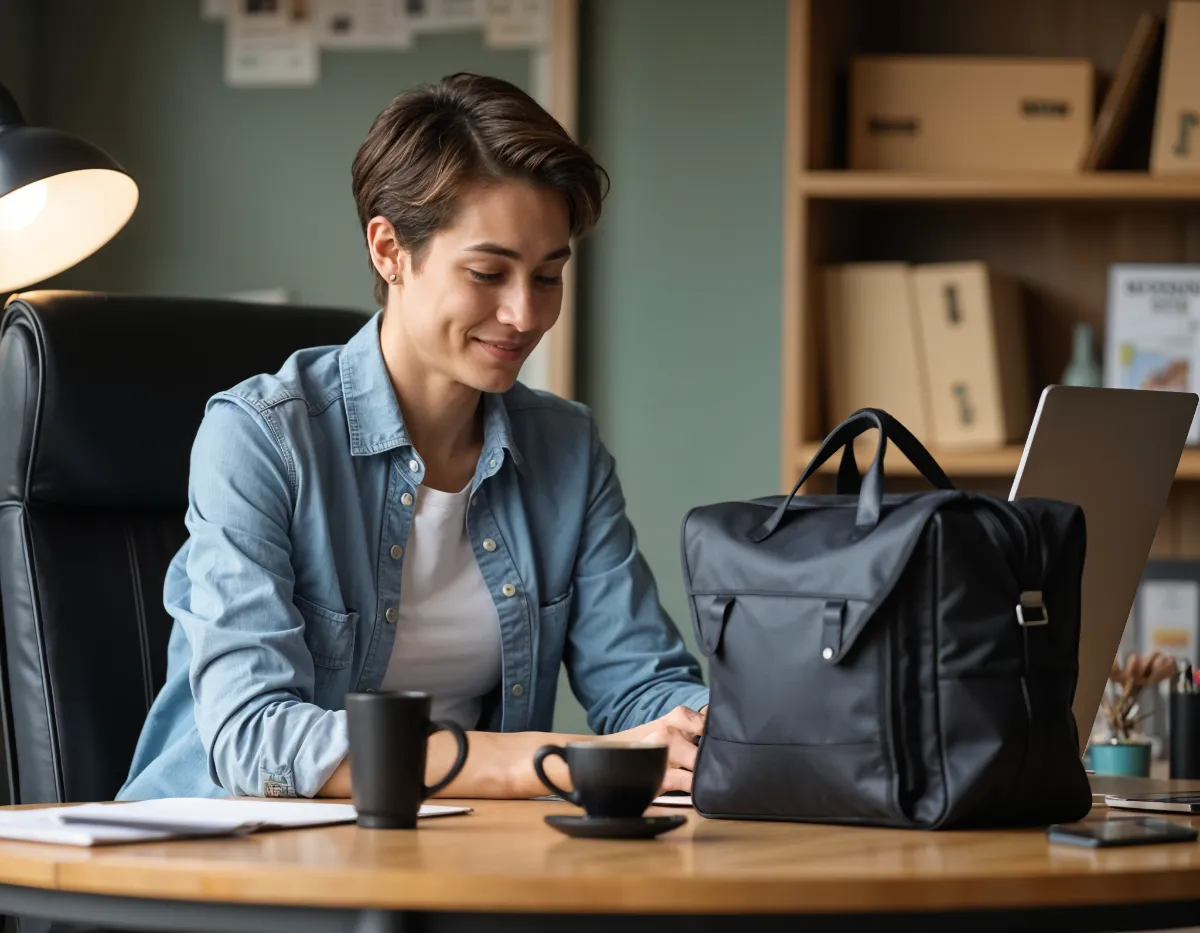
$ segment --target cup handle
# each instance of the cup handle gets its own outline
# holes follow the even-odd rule
[[[423,787],[423,799],[428,799],[451,783],[461,771],[468,757],[469,743],[466,734],[458,724],[450,721],[440,721],[432,723],[431,732],[442,731],[448,731],[455,736],[458,748],[458,753],[455,761],[447,774],[438,782],[431,786]]]
[[[578,793],[574,791],[568,792],[557,786],[547,775],[544,769],[544,760],[550,757],[557,756],[566,762],[564,751],[562,747],[554,745],[547,745],[540,748],[535,754],[533,761],[535,772],[544,785],[554,793],[566,800],[580,806]]]

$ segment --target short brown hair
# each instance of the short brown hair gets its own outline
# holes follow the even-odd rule
[[[454,218],[457,196],[465,184],[496,179],[518,179],[560,191],[567,200],[572,235],[579,236],[597,224],[608,185],[608,175],[545,109],[515,85],[497,78],[460,73],[403,92],[375,119],[352,164],[352,188],[363,233],[375,215],[389,219],[402,246],[418,261],[430,238]],[[375,272],[375,298],[382,307],[386,302],[386,282]]]

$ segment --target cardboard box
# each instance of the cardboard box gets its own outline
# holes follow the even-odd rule
[[[1200,38],[1200,2],[1175,0],[1170,5],[1166,29],[1162,69],[1159,85],[1150,168],[1155,173],[1200,172]]]
[[[856,57],[851,67],[849,146],[850,168],[859,170],[886,169],[933,171],[1076,171],[1090,142],[1094,103],[1094,71],[1090,62],[1080,59],[884,56]]]
[[[1108,387],[1200,392],[1200,264],[1112,264],[1109,269],[1104,372]],[[1188,444],[1200,443],[1200,416],[1199,412],[1189,429]]]
[[[921,441],[927,444],[929,435],[909,267],[902,263],[861,263],[830,267],[825,270],[825,295],[830,429],[859,408],[881,407],[898,419]],[[873,431],[856,446],[860,469],[866,469],[865,454],[874,450],[876,440]]]
[[[980,447],[1023,442],[1032,416],[1028,349],[1018,283],[999,275],[980,262],[927,264],[914,267],[912,273],[933,440],[938,447]]]

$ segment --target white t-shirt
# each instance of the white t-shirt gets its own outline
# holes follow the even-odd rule
[[[432,718],[452,720],[467,730],[477,727],[482,696],[498,684],[501,676],[501,643],[498,615],[467,538],[465,518],[470,496],[470,486],[458,493],[449,493],[422,486],[417,491],[413,518],[404,554],[395,641],[382,685],[383,690],[423,691],[433,696]]]

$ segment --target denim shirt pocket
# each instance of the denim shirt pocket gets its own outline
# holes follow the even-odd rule
[[[543,632],[556,629],[565,629],[574,595],[574,585],[572,584],[564,594],[556,598],[549,603],[539,606],[539,626]]]
[[[563,595],[558,597],[542,606],[538,606],[538,614],[541,621],[563,619],[571,606],[571,602],[575,600],[575,585],[573,582],[566,590]]]
[[[339,671],[348,666],[352,659],[357,625],[359,616],[356,612],[341,613],[328,609],[294,594],[293,601],[304,619],[305,625],[304,638],[316,666]]]

